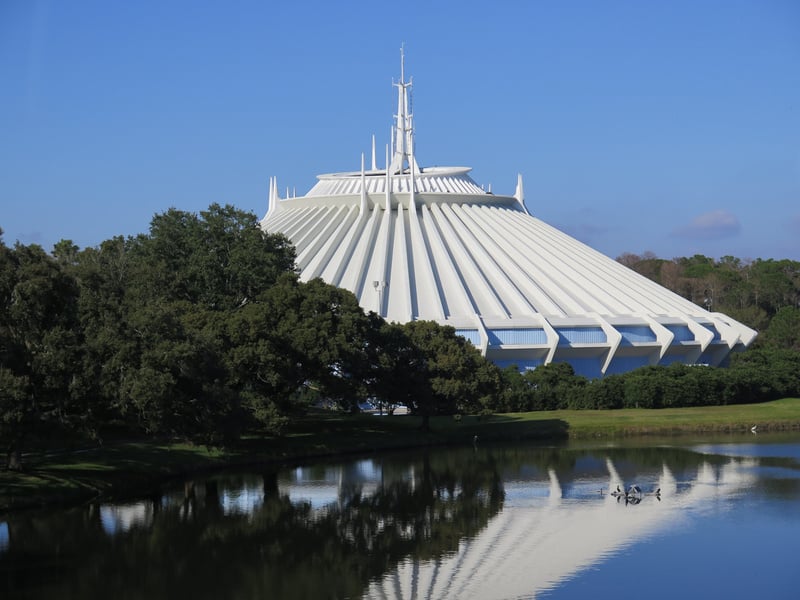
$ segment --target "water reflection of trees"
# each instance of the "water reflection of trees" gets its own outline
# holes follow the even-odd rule
[[[370,579],[381,575],[406,558],[429,559],[457,549],[460,540],[479,531],[502,508],[503,486],[492,455],[476,455],[471,451],[425,455],[413,462],[413,479],[387,478],[373,493],[364,494],[359,486],[343,487],[338,502],[319,511],[307,503],[296,503],[279,491],[275,472],[262,474],[263,499],[249,512],[225,511],[220,485],[215,481],[186,485],[178,501],[158,496],[135,506],[146,513],[113,536],[106,532],[99,507],[95,505],[54,513],[32,512],[14,515],[8,522],[9,538],[8,551],[0,555],[0,568],[7,583],[0,590],[2,597],[155,599],[162,597],[231,598],[271,597],[318,598],[360,597]]]

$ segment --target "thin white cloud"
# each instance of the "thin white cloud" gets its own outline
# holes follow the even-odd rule
[[[733,237],[739,234],[741,230],[741,225],[737,217],[728,211],[720,209],[700,215],[696,216],[688,225],[674,229],[671,236],[687,239],[698,239],[713,240]]]

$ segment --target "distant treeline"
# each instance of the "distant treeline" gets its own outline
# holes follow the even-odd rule
[[[762,333],[757,344],[762,344],[768,341],[784,347],[800,350],[800,319],[797,314],[800,307],[800,262],[789,260],[745,260],[726,255],[718,260],[702,255],[696,255],[690,258],[659,259],[652,252],[646,252],[641,256],[629,253],[619,256],[617,261],[710,311],[723,312]],[[781,325],[770,332],[772,322],[780,314]]]
[[[800,393],[798,338],[798,263],[772,261],[708,263],[707,271],[690,268],[699,258],[689,259],[677,280],[695,296],[699,277],[717,308],[763,331],[758,350],[745,352],[729,369],[690,367],[649,368],[592,382],[576,376],[567,364],[548,365],[522,375],[514,369],[499,370],[451,328],[424,321],[398,326],[362,310],[353,294],[318,280],[301,283],[295,270],[295,250],[284,236],[262,233],[255,215],[215,204],[198,214],[172,209],[153,218],[148,234],[112,238],[93,248],[81,249],[64,239],[49,253],[37,245],[5,245],[0,229],[0,442],[7,452],[7,467],[20,468],[22,450],[38,450],[86,439],[102,440],[114,435],[178,438],[206,444],[228,444],[250,430],[280,434],[295,417],[322,403],[353,411],[368,397],[389,407],[403,404],[422,418],[443,414],[470,414],[569,407],[671,406],[762,401]],[[743,289],[737,313],[728,309],[736,285]],[[659,261],[650,257],[633,262],[654,265]],[[744,318],[749,309],[760,321]],[[666,262],[656,269],[662,278]],[[727,280],[717,273],[731,272]]]

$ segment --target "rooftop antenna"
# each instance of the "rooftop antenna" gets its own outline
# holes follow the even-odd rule
[[[404,76],[404,47],[401,45],[401,73],[399,82],[392,84],[398,88],[398,108],[393,138],[393,156],[390,171],[394,173],[403,173],[407,167],[419,174],[419,168],[414,157],[413,146],[414,142],[413,135],[413,115],[409,109],[409,90],[412,85],[412,80],[406,82]]]

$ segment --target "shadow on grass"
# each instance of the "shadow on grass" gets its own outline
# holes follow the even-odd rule
[[[438,424],[451,437],[456,436],[460,437],[469,436],[473,439],[476,434],[481,440],[502,441],[533,440],[546,440],[559,441],[567,439],[569,435],[569,425],[566,421],[559,419],[532,419],[510,415],[498,415],[486,417],[465,417],[454,425],[445,424]]]
[[[124,443],[75,451],[29,456],[22,472],[0,472],[0,509],[48,504],[68,503],[137,490],[146,490],[174,477],[203,470],[216,469],[226,465],[228,457],[218,450],[208,450],[204,447],[179,444],[161,444],[154,442]]]
[[[344,452],[433,445],[467,444],[473,442],[476,435],[483,440],[565,440],[569,433],[569,426],[566,421],[558,419],[534,419],[516,415],[466,416],[458,419],[451,416],[431,417],[428,429],[422,429],[422,418],[413,416],[392,416],[360,415],[341,417],[317,416],[297,423],[296,429],[283,440],[284,447],[290,451],[297,450],[303,446],[338,453]]]
[[[476,435],[481,441],[562,440],[568,437],[568,423],[558,419],[533,419],[515,415],[502,415],[485,417],[467,416],[460,419],[444,416],[431,418],[428,429],[422,430],[422,418],[413,416],[396,416],[317,414],[298,420],[280,438],[256,431],[222,450],[198,445],[151,441],[125,442],[77,451],[59,452],[29,456],[24,473],[0,472],[0,509],[82,500],[152,489],[169,479],[229,467],[240,467],[349,454],[369,453],[418,447],[472,444]]]

